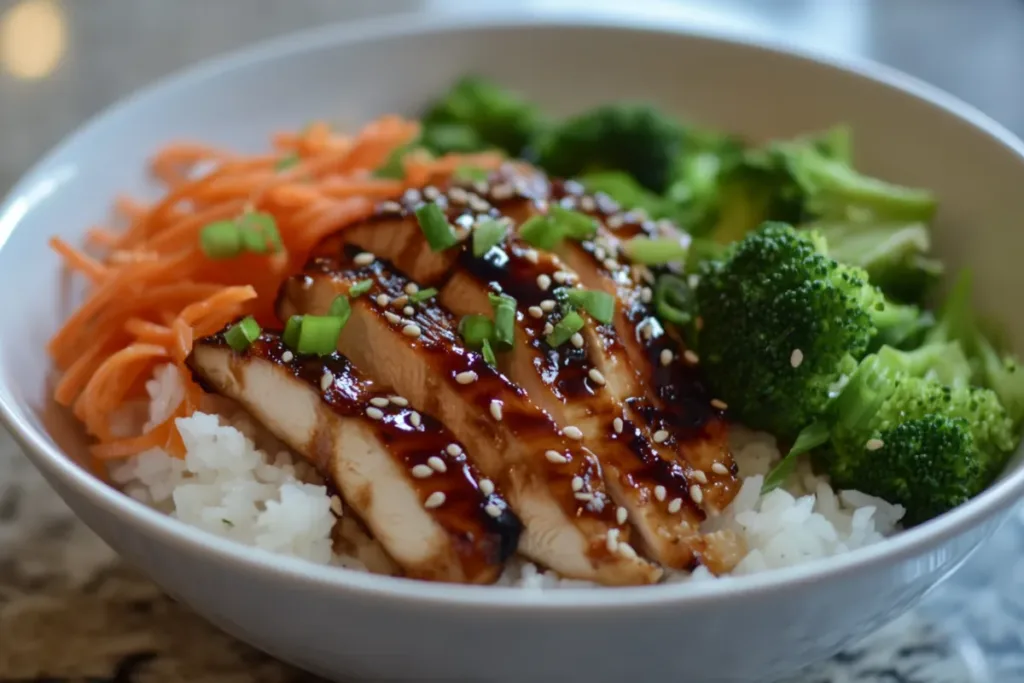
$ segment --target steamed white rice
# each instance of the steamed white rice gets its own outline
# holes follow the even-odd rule
[[[319,563],[363,568],[357,559],[337,555],[332,548],[332,531],[338,514],[343,514],[339,499],[332,497],[313,469],[268,435],[244,413],[225,402],[211,397],[204,411],[176,421],[188,454],[182,461],[154,448],[112,468],[111,475],[127,494],[186,523],[237,542]],[[707,530],[732,529],[744,539],[748,552],[732,574],[748,574],[808,562],[875,543],[897,530],[904,508],[856,491],[834,491],[827,480],[803,464],[785,488],[760,496],[763,476],[781,455],[772,436],[734,427],[730,443],[744,483],[734,502],[724,513],[706,522]],[[160,423],[180,401],[184,391],[172,365],[160,368],[146,387],[150,400],[144,411],[146,427]],[[499,583],[537,589],[589,585],[585,582],[568,580],[525,561],[511,563]],[[715,578],[702,567],[692,574],[668,577],[672,582]]]

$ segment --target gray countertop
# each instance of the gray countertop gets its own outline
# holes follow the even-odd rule
[[[68,511],[0,429],[0,681],[174,681],[186,678],[222,681],[296,681],[310,678],[223,636],[122,563]],[[439,12],[500,3],[429,0],[0,0],[0,191],[6,189],[39,156],[88,117],[142,85],[189,64],[260,39],[335,20],[420,8]],[[1024,132],[1024,0],[704,0],[688,2],[658,1],[658,11],[677,12],[702,21],[770,34],[801,44],[873,58],[930,81],[980,108],[1018,133]],[[1018,512],[996,537],[952,580],[936,590],[922,607],[855,648],[793,680],[803,683],[922,683],[975,681],[1024,682],[1024,513]],[[520,0],[522,5],[552,4],[541,0]]]

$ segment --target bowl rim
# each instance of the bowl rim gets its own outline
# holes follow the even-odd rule
[[[191,553],[211,553],[214,560],[239,564],[238,570],[265,573],[335,591],[358,593],[377,599],[401,601],[426,606],[471,607],[521,611],[632,609],[655,605],[700,606],[717,600],[746,597],[763,591],[792,589],[912,559],[992,518],[1015,502],[1024,490],[1024,466],[1019,466],[973,499],[938,518],[873,545],[804,564],[751,575],[704,581],[598,590],[590,588],[530,590],[517,587],[444,584],[376,575],[313,563],[232,542],[183,523],[134,500],[81,468],[19,414],[18,402],[5,385],[0,385],[0,418],[37,467],[106,512],[138,527],[139,532],[158,542],[187,549]],[[718,25],[710,26],[689,16],[592,8],[587,10],[532,7],[528,10],[411,12],[336,23],[295,32],[248,46],[173,72],[100,111],[50,150],[15,184],[0,205],[0,250],[29,209],[24,205],[51,177],[65,151],[119,115],[128,115],[136,104],[167,90],[188,90],[196,83],[230,76],[234,70],[308,51],[423,34],[551,27],[616,30],[677,36],[683,39],[717,42],[814,63],[916,98],[982,132],[1024,163],[1024,142],[984,113],[939,88],[892,68],[861,57],[843,56],[786,43],[770,34],[754,34]]]

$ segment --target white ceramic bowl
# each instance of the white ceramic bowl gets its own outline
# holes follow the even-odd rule
[[[877,546],[810,565],[757,576],[690,585],[550,592],[427,584],[319,567],[221,541],[155,513],[95,480],[73,462],[83,445],[81,434],[48,402],[45,342],[76,297],[45,242],[54,233],[76,242],[90,224],[105,217],[111,199],[119,191],[147,192],[144,158],[168,139],[196,138],[257,150],[270,130],[322,116],[353,124],[387,111],[411,112],[467,70],[481,72],[526,92],[556,114],[616,98],[646,98],[688,118],[759,138],[790,135],[847,120],[855,129],[858,163],[870,173],[935,190],[942,202],[936,243],[950,265],[975,265],[980,305],[1009,325],[1016,341],[1024,340],[1024,322],[1012,293],[1024,290],[1020,218],[1024,213],[1024,145],[983,115],[929,87],[876,65],[848,64],[644,19],[534,17],[463,17],[408,18],[329,28],[273,43],[199,68],[141,93],[94,120],[43,160],[14,190],[0,211],[0,406],[3,417],[50,483],[96,532],[170,592],[233,635],[326,677],[458,681],[621,680],[768,681],[828,655],[903,612],[958,565],[992,532],[1024,488],[1019,456],[999,483],[960,509]]]

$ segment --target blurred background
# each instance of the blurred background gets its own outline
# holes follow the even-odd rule
[[[221,636],[122,564],[62,506],[0,428],[0,681],[177,681],[185,678],[215,681],[300,681],[308,677]],[[0,195],[40,156],[85,120],[118,99],[167,74],[207,58],[275,35],[336,21],[413,11],[446,12],[487,11],[508,8],[513,0],[0,0]],[[1024,0],[565,0],[519,0],[517,5],[529,11],[584,7],[590,10],[639,12],[771,37],[817,49],[875,59],[933,83],[971,103],[1022,136],[1024,124]],[[921,609],[856,648],[798,678],[801,683],[941,683],[1024,681],[1024,514],[1018,512],[991,543],[952,581],[938,588]]]

